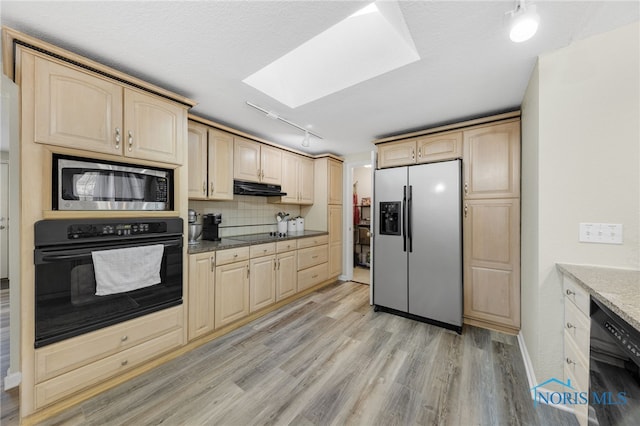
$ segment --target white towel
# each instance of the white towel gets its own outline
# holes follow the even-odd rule
[[[98,251],[92,252],[96,284],[96,295],[101,296],[130,291],[161,283],[160,271],[164,250],[164,244]]]

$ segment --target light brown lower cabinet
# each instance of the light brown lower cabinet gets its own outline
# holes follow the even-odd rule
[[[474,200],[466,200],[464,207],[464,310],[465,322],[513,332],[517,332],[520,327],[520,222],[519,199]]]
[[[276,301],[279,301],[293,295],[297,292],[297,255],[295,250],[284,253],[279,253],[276,258]]]
[[[231,263],[216,267],[215,288],[215,328],[217,329],[244,317],[249,314],[249,280],[250,266],[249,261]]]
[[[188,298],[188,339],[191,340],[206,334],[214,330],[215,282],[215,252],[204,252],[206,253],[193,254],[189,256],[189,276],[188,281],[189,285]]]
[[[250,288],[249,292],[250,296],[250,312],[254,312],[260,309],[275,303],[276,297],[276,264],[275,255],[265,256],[251,259],[250,264]]]
[[[183,320],[183,307],[179,306],[161,311],[46,346],[35,351],[35,408],[39,409],[73,393],[108,379],[145,362],[163,353],[180,346],[184,343]]]

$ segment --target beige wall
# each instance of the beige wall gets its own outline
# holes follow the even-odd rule
[[[640,269],[640,78],[640,29],[637,23],[581,41],[562,49],[540,56],[523,103],[523,134],[522,291],[523,296],[522,332],[539,382],[552,377],[562,377],[562,337],[563,309],[560,277],[555,267],[555,262],[601,265]],[[624,243],[620,245],[591,244],[578,242],[579,222],[622,223],[624,228]]]

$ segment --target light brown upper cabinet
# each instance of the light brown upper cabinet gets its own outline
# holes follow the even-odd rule
[[[124,86],[75,67],[36,57],[35,62],[35,142],[153,161],[177,164],[182,164],[182,148],[187,118],[186,107],[158,96]]]
[[[282,191],[288,195],[280,197],[270,197],[268,202],[275,203],[307,205],[313,204],[314,198],[314,169],[313,160],[302,156],[284,151],[282,154]]]
[[[421,137],[416,139],[417,153],[416,163],[425,163],[437,161],[448,160],[462,157],[462,131],[437,134],[429,136]]]
[[[342,188],[343,180],[343,163],[333,160],[329,160],[328,166],[329,170],[328,200],[328,204],[338,205],[342,205],[342,196],[343,192]]]
[[[464,132],[464,190],[466,199],[510,198],[519,197],[520,189],[520,125],[519,121],[501,124],[489,125]]]
[[[234,138],[231,134],[208,127],[190,120],[188,133],[189,137],[189,199],[233,200],[233,176],[232,169],[234,150]]]
[[[282,150],[265,145],[240,137],[234,137],[234,179],[272,184],[281,185],[282,181]]]
[[[378,145],[378,168],[384,168],[448,160],[462,157],[462,132],[459,131],[434,134],[388,143]]]
[[[378,168],[384,168],[414,164],[415,164],[416,158],[416,139],[410,139],[412,140],[394,142],[378,145]]]

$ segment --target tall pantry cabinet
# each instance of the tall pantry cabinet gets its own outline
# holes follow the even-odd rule
[[[464,323],[516,334],[520,327],[520,113],[516,112],[483,118],[375,141],[377,145],[378,169],[459,158],[463,159],[463,253]]]
[[[343,237],[342,232],[343,162],[332,156],[326,156],[314,159],[314,205],[307,207],[303,207],[303,215],[305,219],[305,228],[308,229],[328,231],[328,256],[329,278],[335,278],[342,273],[342,257]]]

